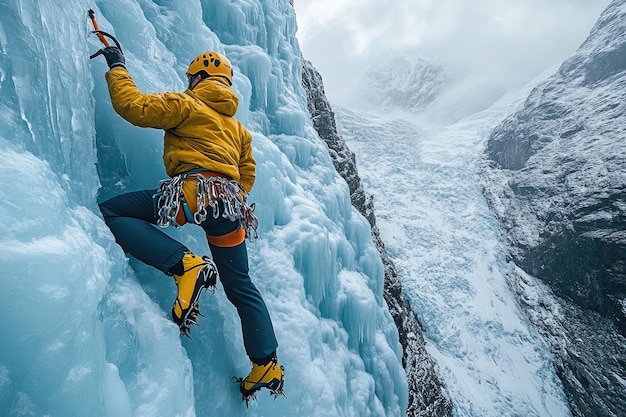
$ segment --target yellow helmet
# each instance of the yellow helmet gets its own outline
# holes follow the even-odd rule
[[[209,76],[218,76],[226,78],[229,84],[232,85],[233,70],[230,61],[223,55],[216,52],[204,52],[192,60],[187,71],[187,74],[194,75],[204,70]]]

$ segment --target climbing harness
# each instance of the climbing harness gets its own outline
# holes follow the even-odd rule
[[[177,227],[181,226],[186,222],[201,225],[211,214],[215,220],[220,217],[220,210],[222,217],[234,222],[238,221],[244,228],[246,236],[251,242],[257,238],[258,219],[253,213],[255,205],[247,205],[248,194],[240,183],[215,173],[203,170],[193,170],[175,176],[170,179],[161,180],[159,189],[153,197],[157,200],[157,225],[164,228],[173,225]],[[183,185],[186,180],[196,180],[196,209],[193,214],[183,192]],[[184,212],[184,222],[180,222],[179,210]]]
[[[112,35],[106,32],[100,30],[97,22],[95,18],[95,12],[91,9],[88,10],[88,16],[91,20],[94,30],[90,33],[93,33],[97,35],[99,39],[105,47],[110,47],[110,45],[106,38],[108,37],[110,39],[114,42],[117,48],[123,53],[121,46],[117,39]],[[100,50],[90,56],[90,60],[102,54],[103,52],[101,48]]]

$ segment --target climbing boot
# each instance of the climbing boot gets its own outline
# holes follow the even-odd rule
[[[250,400],[256,398],[256,392],[263,388],[267,388],[275,399],[279,395],[285,395],[283,390],[284,380],[284,368],[277,361],[276,357],[273,357],[266,365],[260,365],[253,362],[251,372],[245,378],[236,378],[236,381],[240,383],[240,391],[244,400],[247,405]]]
[[[214,291],[218,275],[217,269],[212,260],[207,257],[200,257],[192,253],[186,253],[182,260],[184,273],[181,275],[173,275],[177,286],[177,296],[172,308],[172,316],[173,320],[179,327],[182,334],[189,337],[189,329],[192,324],[197,324],[197,319],[200,314],[198,307],[200,296],[203,290],[207,289]]]

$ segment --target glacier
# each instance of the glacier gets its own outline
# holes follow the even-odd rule
[[[382,297],[383,269],[366,220],[351,206],[348,187],[335,171],[326,147],[312,127],[301,82],[301,54],[295,37],[296,22],[291,3],[286,0],[192,0],[181,2],[162,0],[65,1],[1,0],[0,5],[0,263],[0,331],[5,338],[0,349],[0,416],[272,416],[402,416],[407,408],[407,388],[398,333]],[[103,76],[107,68],[103,60],[89,60],[88,56],[100,47],[86,16],[89,8],[95,9],[101,29],[116,35],[125,51],[127,66],[142,92],[184,90],[184,73],[190,59],[204,49],[227,53],[236,69],[234,88],[241,97],[238,117],[253,133],[258,179],[250,197],[260,221],[260,238],[249,246],[251,274],[264,297],[274,321],[279,344],[278,355],[286,370],[285,397],[274,401],[265,394],[246,408],[231,377],[245,374],[249,368],[236,313],[219,288],[215,295],[203,297],[201,308],[206,316],[192,332],[192,340],[181,340],[177,327],[168,319],[175,284],[160,273],[125,256],[102,221],[96,202],[121,192],[154,187],[165,175],[161,160],[162,132],[136,128],[121,120],[112,110]],[[202,232],[189,227],[167,231],[198,253],[208,253]]]
[[[426,124],[416,115],[412,118],[395,118],[394,114],[383,115],[335,106],[338,128],[357,158],[365,189],[372,192],[380,233],[390,257],[394,260],[405,292],[424,329],[427,352],[435,359],[443,385],[454,403],[453,416],[499,417],[504,416],[571,416],[562,384],[554,369],[555,357],[521,308],[509,286],[508,277],[514,266],[506,261],[497,222],[489,208],[480,186],[480,165],[488,133],[505,117],[517,108],[531,90],[529,86],[519,91],[510,93],[489,109],[447,126]]]

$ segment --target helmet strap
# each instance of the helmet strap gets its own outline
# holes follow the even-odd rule
[[[191,90],[201,82],[204,78],[200,73],[192,75],[190,73],[188,76],[188,89]]]

